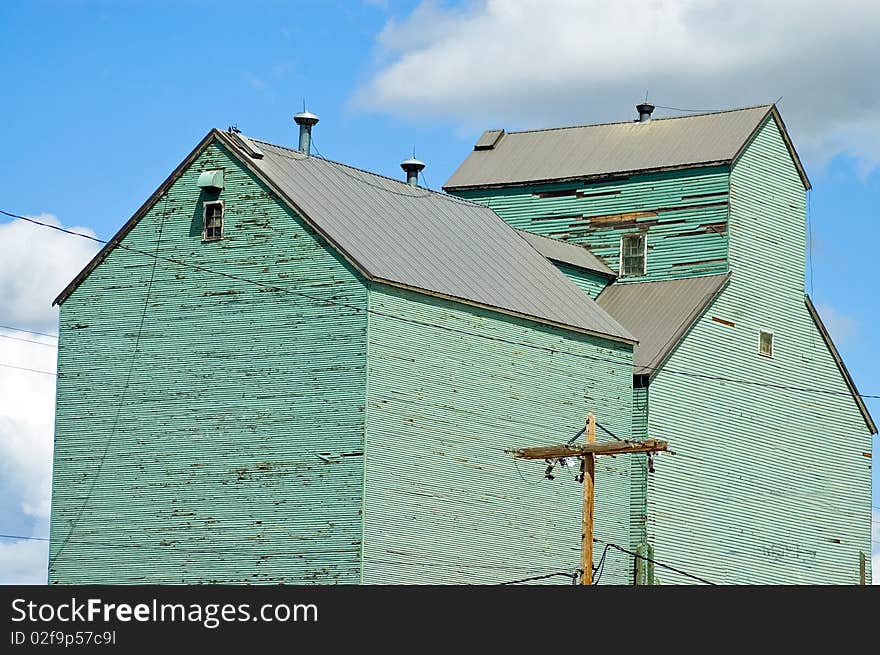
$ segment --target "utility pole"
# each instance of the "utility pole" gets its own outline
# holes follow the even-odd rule
[[[566,444],[542,447],[522,448],[511,451],[515,458],[549,460],[577,457],[581,460],[581,478],[584,486],[583,497],[581,564],[582,571],[581,585],[592,585],[593,534],[594,518],[594,492],[595,458],[600,455],[614,455],[630,453],[667,451],[667,441],[652,439],[642,441],[626,440],[604,443],[595,443],[595,432],[596,422],[593,413],[588,413],[585,431],[586,443],[582,445]]]

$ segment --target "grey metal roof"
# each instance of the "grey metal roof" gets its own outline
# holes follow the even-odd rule
[[[604,289],[597,299],[598,304],[634,334],[639,341],[634,353],[634,374],[653,375],[682,338],[711,302],[721,291],[730,277],[729,273],[716,275],[650,282],[614,284]]]
[[[615,279],[618,275],[600,259],[586,248],[580,245],[546,237],[523,230],[516,230],[531,246],[548,259],[602,274]]]
[[[670,169],[733,161],[770,112],[778,122],[790,151],[807,187],[809,183],[774,105],[763,105],[749,108],[671,118],[658,118],[645,122],[624,122],[505,133],[501,130],[489,130],[480,137],[474,149],[444,185],[447,190],[597,177],[638,171]]]
[[[277,191],[367,277],[543,321],[630,342],[636,339],[563,275],[489,208],[330,161],[250,138],[262,154],[261,158],[250,157],[235,135],[217,131],[217,135]]]

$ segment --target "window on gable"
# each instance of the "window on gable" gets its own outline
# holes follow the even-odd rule
[[[761,330],[759,333],[759,354],[768,357],[773,357],[773,332]]]
[[[224,206],[222,201],[214,201],[210,202],[205,202],[203,206],[203,240],[207,241],[212,240],[217,240],[222,239]]]
[[[641,276],[646,274],[646,255],[647,241],[645,233],[635,233],[621,236],[621,250],[620,273],[621,277],[632,276]]]

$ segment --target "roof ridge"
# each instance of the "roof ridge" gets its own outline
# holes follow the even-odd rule
[[[426,187],[413,187],[404,181],[338,161],[330,159],[321,155],[303,155],[300,151],[250,136],[245,137],[251,141],[299,155],[296,159],[305,159],[309,157],[314,157],[328,163],[371,176],[393,182],[404,187],[408,190],[413,189],[424,192],[423,195],[399,194],[414,198],[434,196],[448,201],[470,206],[478,207],[482,209],[490,209],[484,204],[472,201],[440,191],[436,191]],[[398,191],[387,189],[385,190],[394,193],[399,193]]]
[[[588,128],[591,127],[600,127],[614,125],[621,125],[638,124],[639,120],[632,120],[630,121],[615,121],[545,128],[540,128],[521,130],[506,132],[507,135],[518,134]],[[774,106],[772,102],[769,104],[758,104],[754,105],[708,112],[695,113],[683,116],[670,116],[658,118],[652,118],[650,122],[677,120],[721,114],[752,110],[760,108],[767,108],[768,110]]]

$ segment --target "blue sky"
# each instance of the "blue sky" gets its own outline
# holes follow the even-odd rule
[[[806,282],[862,392],[880,395],[880,353],[872,337],[880,314],[876,297],[880,131],[880,88],[870,67],[880,12],[868,3],[846,0],[844,16],[823,16],[821,3],[779,1],[769,13],[797,8],[797,13],[753,24],[754,2],[639,3],[549,2],[374,2],[72,1],[7,0],[0,5],[0,119],[5,157],[0,158],[0,209],[90,229],[108,239],[211,128],[235,124],[246,133],[277,143],[297,144],[292,116],[306,103],[322,119],[313,133],[320,154],[393,177],[402,176],[398,163],[416,149],[430,187],[439,188],[485,127],[516,129],[634,118],[633,106],[647,91],[657,104],[683,108],[718,109],[781,100],[780,108],[811,177],[812,279]],[[46,535],[46,459],[51,450],[51,382],[25,382],[28,373],[4,371],[8,389],[42,396],[31,404],[0,399],[0,453],[11,453],[0,478],[0,533]],[[56,318],[48,304],[91,251],[0,218],[6,265],[0,260],[0,323],[52,333]],[[51,347],[4,340],[0,361],[45,369],[55,367]],[[20,558],[16,574],[0,567],[0,579],[39,579],[40,552],[5,550],[0,543],[0,560]],[[873,506],[880,504],[875,476]],[[868,403],[880,418],[880,401]],[[679,115],[660,108],[655,115]]]

